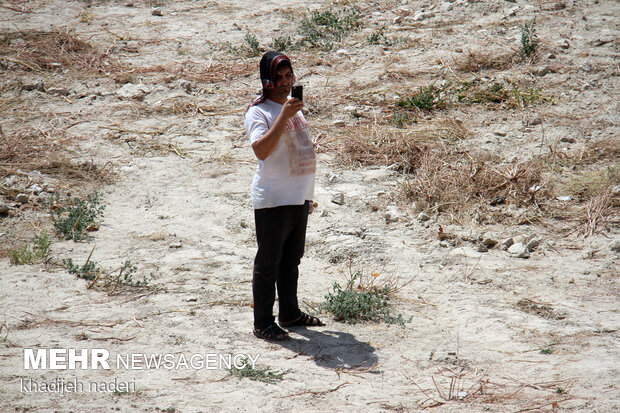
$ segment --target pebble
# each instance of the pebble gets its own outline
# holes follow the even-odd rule
[[[346,122],[343,120],[337,120],[333,122],[333,126],[339,127],[343,127],[346,126]]]
[[[184,90],[185,92],[190,93],[192,92],[192,84],[188,81],[183,79],[179,81],[179,85],[180,89]]]
[[[476,250],[481,253],[488,252],[488,247],[483,244],[478,244]]]
[[[562,142],[567,143],[571,143],[571,144],[576,142],[576,140],[574,138],[570,137],[563,137],[559,140]]]
[[[344,194],[341,192],[334,194],[331,199],[331,202],[340,205],[344,205]]]
[[[422,212],[417,216],[418,221],[422,222],[429,221],[431,219],[426,213]]]
[[[565,39],[557,43],[560,48],[565,50],[570,48],[570,44],[569,41]]]
[[[129,99],[142,100],[149,92],[150,94],[150,89],[146,86],[142,84],[136,84],[128,83],[123,85],[120,89],[116,91],[116,95],[120,98],[125,99]]]
[[[548,74],[552,72],[551,68],[549,66],[545,66],[541,68],[538,68],[532,71],[532,74],[538,77],[543,77]]]
[[[163,16],[163,12],[162,12],[161,8],[157,7],[152,9],[151,14],[154,16]]]
[[[537,237],[533,238],[527,243],[527,249],[529,252],[533,252],[536,248],[538,248],[542,241],[540,238],[535,238]]]
[[[9,208],[8,206],[4,204],[0,204],[0,214],[8,214],[9,210]]]
[[[506,15],[511,17],[516,16],[520,8],[519,6],[515,6],[507,10],[506,11]]]
[[[15,201],[22,204],[25,204],[29,202],[29,196],[26,194],[21,193],[16,196]]]
[[[402,214],[401,213],[397,206],[388,206],[384,216],[387,223],[396,222],[400,220]]]
[[[182,248],[182,243],[179,241],[177,241],[170,244],[169,243],[169,248],[172,249],[178,249]]]
[[[534,117],[529,123],[530,126],[534,126],[542,124],[542,119],[539,117]]]
[[[610,246],[610,250],[614,252],[620,252],[620,240],[615,240]]]
[[[498,241],[489,237],[485,237],[482,241],[482,244],[488,248],[492,248],[499,243],[498,242]]]
[[[573,199],[572,196],[560,196],[556,197],[557,200],[567,202],[567,201],[571,201]]]
[[[29,91],[31,91],[36,90],[41,92],[45,92],[45,89],[43,81],[37,81],[36,83],[32,84],[25,84],[22,86],[22,90]]]
[[[510,248],[514,243],[514,239],[512,238],[508,238],[504,240],[503,240],[500,245],[502,250],[506,250]]]
[[[29,189],[32,194],[35,195],[39,195],[42,191],[43,193],[43,188],[40,186],[36,184],[33,184]]]
[[[497,136],[504,137],[508,134],[507,133],[503,131],[494,131],[493,133]]]
[[[524,243],[517,243],[512,245],[508,248],[508,250],[509,254],[517,258],[529,258],[530,254],[527,247]]]
[[[64,88],[49,88],[46,92],[52,95],[62,96],[66,96],[70,95],[70,91],[68,89]]]

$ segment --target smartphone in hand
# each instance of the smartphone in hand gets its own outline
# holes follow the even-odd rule
[[[297,86],[293,86],[291,90],[291,97],[299,99],[301,101],[303,101],[303,86],[301,85],[295,85]]]

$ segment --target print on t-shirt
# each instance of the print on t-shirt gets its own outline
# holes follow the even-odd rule
[[[289,162],[290,171],[292,176],[299,176],[303,175],[314,174],[316,170],[316,163],[314,149],[309,133],[308,124],[303,115],[298,115],[289,120],[285,128],[285,132],[283,135],[283,139],[286,146]]]

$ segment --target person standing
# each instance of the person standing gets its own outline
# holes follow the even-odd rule
[[[254,304],[254,333],[257,337],[268,340],[285,340],[291,337],[276,323],[273,311],[276,289],[279,301],[278,319],[282,327],[303,326],[323,326],[322,320],[302,312],[298,307],[297,291],[300,261],[304,252],[308,215],[313,212],[313,199],[316,164],[314,149],[308,130],[308,124],[301,111],[304,105],[302,101],[288,96],[296,79],[290,59],[282,53],[270,51],[263,55],[260,62],[260,76],[263,88],[263,94],[251,104],[245,114],[245,126],[258,162],[251,190],[255,219],[258,248],[254,263],[252,284]]]

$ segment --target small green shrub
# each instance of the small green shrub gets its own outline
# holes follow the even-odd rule
[[[71,239],[75,241],[83,239],[87,230],[92,226],[98,226],[97,219],[103,215],[104,205],[101,205],[101,199],[99,193],[94,193],[87,196],[86,200],[76,197],[71,197],[61,200],[57,193],[49,206],[49,212],[51,215],[54,226],[58,234],[68,240]]]
[[[285,372],[279,372],[273,371],[268,367],[258,369],[251,367],[249,362],[248,362],[247,358],[244,358],[244,366],[240,369],[235,366],[228,370],[231,375],[241,378],[245,377],[255,381],[259,381],[271,384],[275,384],[283,379]]]
[[[535,27],[536,23],[535,18],[526,24],[521,28],[522,35],[521,36],[521,52],[525,57],[529,57],[536,51],[537,47],[537,39]]]
[[[392,42],[384,35],[385,27],[384,25],[383,27],[379,28],[369,35],[368,34],[367,40],[369,44],[374,45],[378,45],[391,46]]]
[[[274,38],[270,46],[271,49],[277,51],[281,51],[279,52],[290,50],[292,47],[292,41],[290,37],[276,37],[278,38]]]
[[[329,292],[325,297],[326,301],[320,308],[333,314],[337,321],[344,321],[350,323],[355,323],[358,321],[383,321],[387,323],[392,323],[404,325],[405,321],[401,314],[394,316],[390,313],[388,302],[388,295],[390,291],[390,287],[386,285],[382,287],[373,287],[361,292],[356,288],[355,283],[361,276],[361,272],[356,272],[351,279],[348,280],[345,288],[342,288],[338,282],[334,282],[333,287],[333,292]],[[407,322],[411,322],[410,318]]]
[[[299,31],[301,37],[300,44],[312,46],[327,51],[332,50],[334,46],[334,42],[339,42],[348,35],[351,31],[358,30],[362,24],[360,20],[359,14],[355,9],[351,9],[340,11],[332,11],[331,9],[324,11],[314,11],[303,18],[300,24]]]
[[[155,278],[152,273],[148,279],[145,275],[142,280],[135,280],[134,277],[138,268],[127,259],[119,269],[113,270],[107,270],[103,268],[96,262],[89,259],[81,266],[74,264],[73,259],[64,259],[63,263],[70,274],[74,274],[79,278],[91,281],[89,288],[91,288],[97,283],[105,289],[114,289],[118,286],[141,287],[147,286],[151,280]]]
[[[244,39],[247,44],[248,49],[250,54],[250,56],[258,56],[261,54],[259,42],[255,35],[249,33],[245,35]]]
[[[51,242],[49,234],[43,230],[39,235],[33,238],[32,245],[26,244],[21,248],[10,251],[10,262],[13,264],[32,264],[43,260],[47,256]]]
[[[416,108],[428,110],[436,109],[442,107],[445,103],[441,96],[444,89],[435,87],[433,83],[426,87],[420,87],[419,92],[411,97],[401,98],[397,103],[398,106],[405,108]]]

